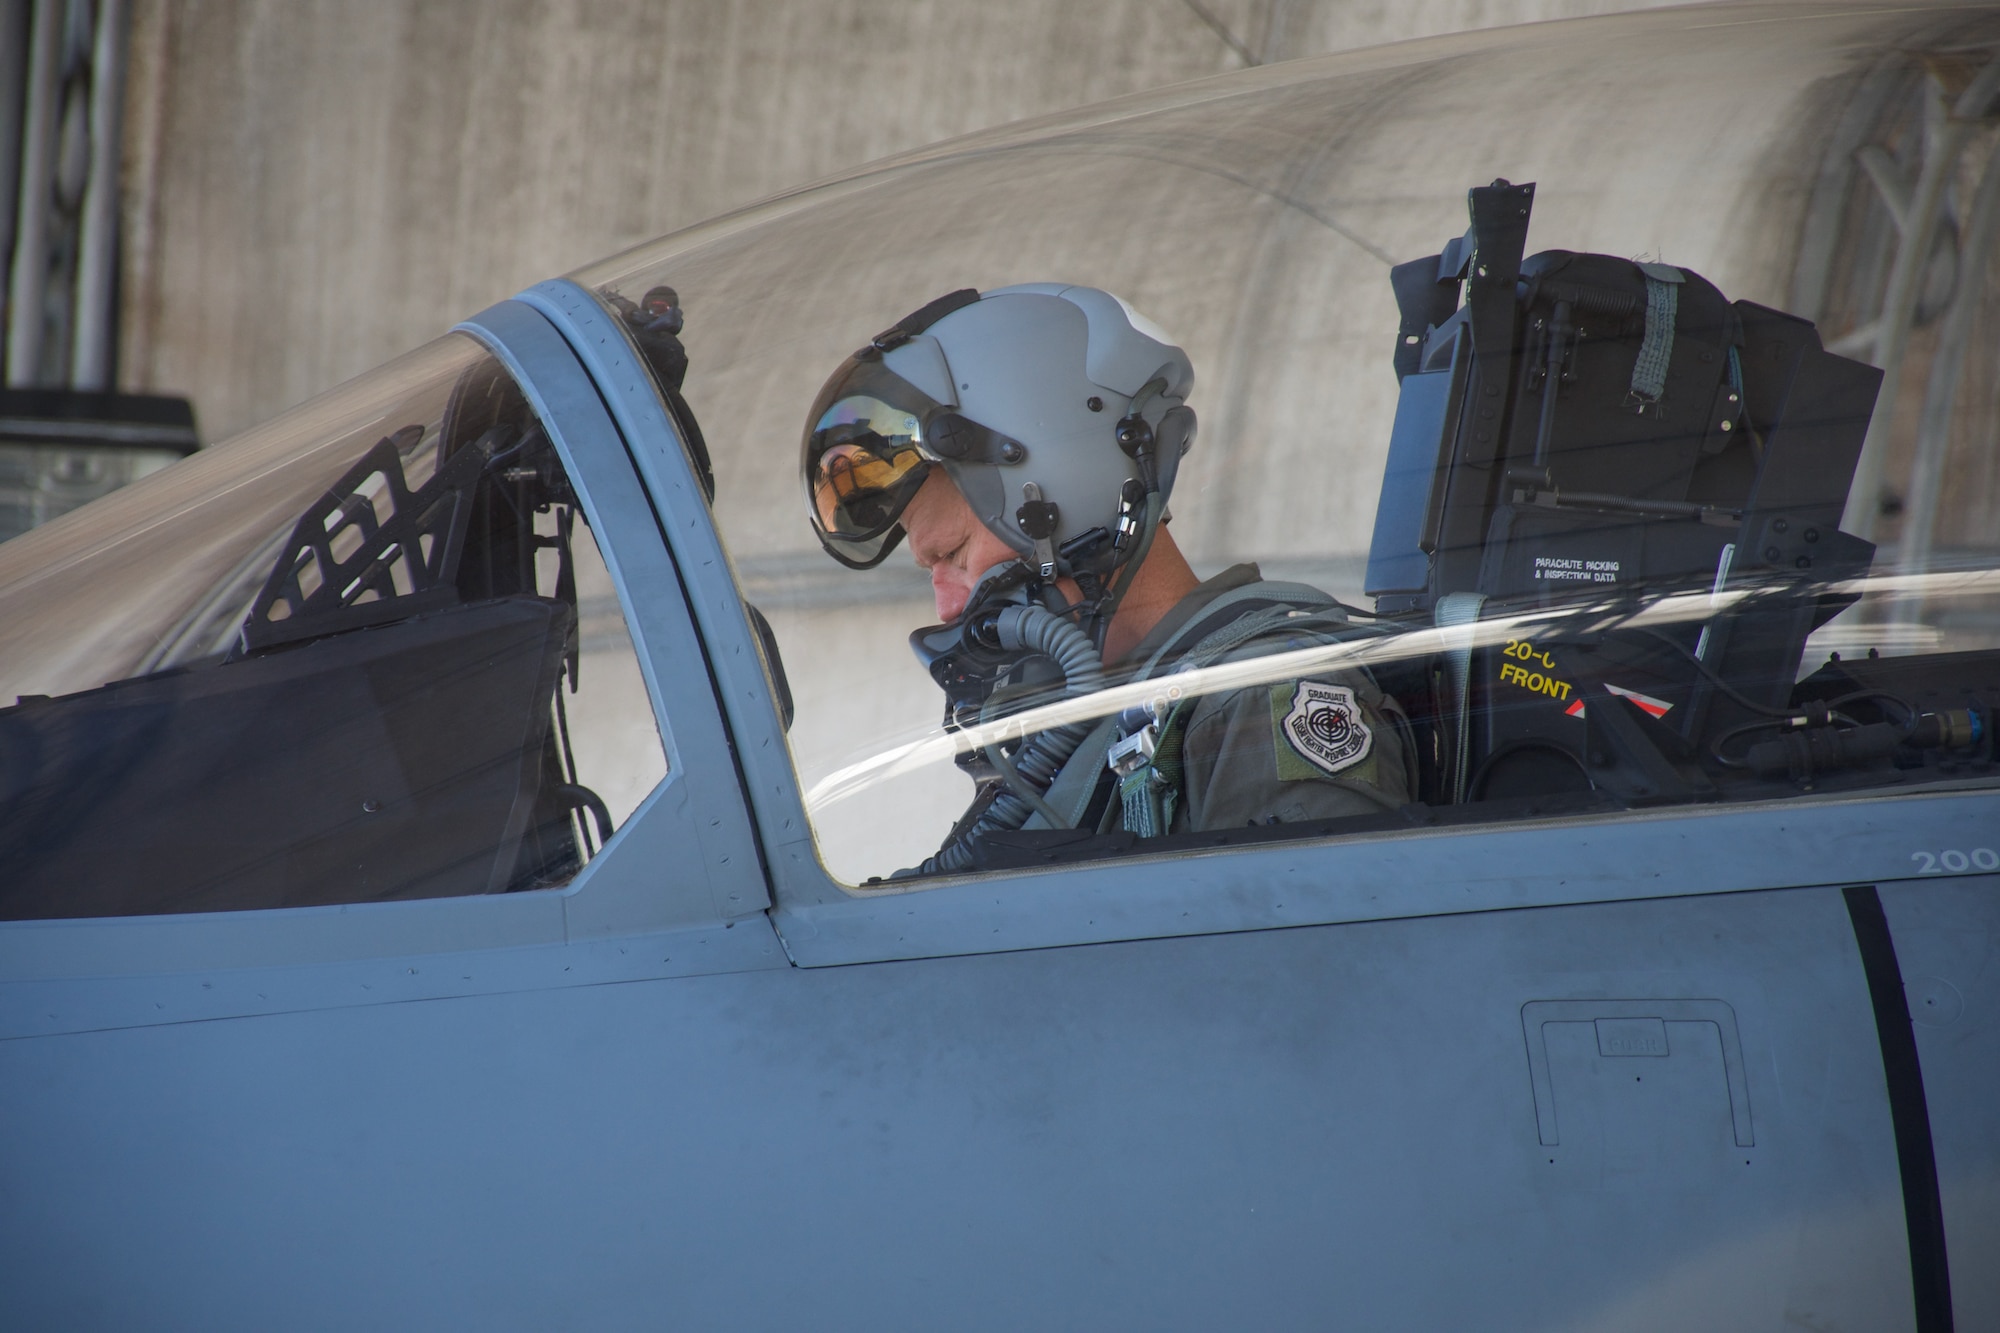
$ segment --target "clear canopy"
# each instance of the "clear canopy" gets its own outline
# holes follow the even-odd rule
[[[714,513],[745,597],[769,614],[797,706],[789,738],[823,861],[841,881],[1430,825],[1991,782],[2000,691],[2000,117],[2000,13],[1878,5],[1714,5],[1477,33],[1247,71],[937,146],[689,230],[579,273],[677,374],[714,460]],[[521,393],[471,339],[448,337],[244,435],[0,547],[0,909],[27,917],[188,910],[531,888],[563,881],[661,779],[665,755],[615,594],[568,479]],[[1135,487],[1096,537],[1059,526],[1089,506],[1056,491],[1028,410],[987,421],[945,374],[926,379],[885,471],[904,503],[958,438],[1056,529],[1001,597],[1018,611],[1003,632],[988,603],[948,625],[907,544],[876,569],[849,569],[819,548],[799,466],[807,428],[839,426],[845,459],[869,457],[872,416],[813,413],[828,375],[877,335],[944,294],[1029,283],[1104,289],[1092,311],[1185,348],[1199,428],[1177,476],[1157,466],[1171,402],[1086,365],[1106,448],[1129,448]],[[1071,578],[1124,547],[1130,562],[1184,554],[1201,586],[1097,654],[1090,587]]]
[[[1782,798],[1808,789],[1961,780],[1989,773],[1992,660],[1935,656],[1991,650],[2000,627],[2000,303],[1991,259],[2000,215],[1999,15],[1979,10],[1780,4],[1681,9],[1469,34],[1248,71],[941,145],[747,210],[580,271],[577,282],[628,298],[671,285],[687,313],[685,392],[714,454],[715,513],[747,597],[770,613],[798,701],[791,741],[828,868],[851,883],[916,865],[936,850],[975,791],[952,760],[1065,720],[1085,724],[1159,695],[1146,679],[1083,700],[1050,692],[984,733],[940,728],[945,700],[905,640],[936,617],[924,579],[901,552],[875,571],[844,569],[816,546],[796,462],[806,414],[827,374],[878,331],[947,291],[1031,282],[1075,283],[1109,290],[1165,328],[1193,358],[1199,434],[1172,493],[1172,534],[1204,578],[1243,561],[1389,617],[1261,640],[1208,666],[1194,693],[1370,678],[1400,702],[1419,773],[1377,792],[1383,817],[1523,817],[1561,799],[1603,806]],[[1390,284],[1392,266],[1439,255],[1425,278],[1476,279],[1446,245],[1468,231],[1468,191],[1499,179],[1535,185],[1525,251],[1612,257],[1527,265],[1503,356],[1407,311]],[[1089,827],[1016,843],[1019,856],[1121,848],[1115,800]],[[1474,445],[1467,384],[1505,391],[1505,447]],[[1446,593],[1484,595],[1474,629],[1439,628]],[[1535,440],[1550,364],[1559,383],[1553,438]],[[1770,311],[1812,322],[1831,357],[1800,362],[1807,337]],[[1663,379],[1648,391],[1634,362],[1657,354]],[[1934,663],[1898,672],[1865,663],[1877,655]],[[1332,820],[1282,830],[1327,835],[1362,824]],[[1378,507],[1397,494],[1406,513],[1379,526]],[[1623,698],[1588,722],[1583,699]],[[1496,223],[1479,255],[1506,250]],[[1397,367],[1403,338],[1422,356]]]

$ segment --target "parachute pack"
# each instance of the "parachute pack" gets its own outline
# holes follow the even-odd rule
[[[1383,614],[1407,621],[1431,620],[1464,644],[1443,654],[1426,681],[1438,726],[1426,767],[1426,797],[1444,803],[1571,791],[1606,791],[1628,801],[1697,799],[1714,793],[1717,742],[1789,708],[1807,635],[1854,601],[1837,583],[1867,573],[1875,548],[1838,528],[1882,376],[1875,368],[1825,351],[1811,322],[1723,294],[1701,275],[1670,265],[1556,250],[1522,258],[1535,187],[1501,181],[1469,191],[1470,229],[1435,255],[1397,266],[1391,274],[1401,316],[1394,358],[1401,389],[1364,587]],[[1513,635],[1474,632],[1481,623],[1566,607],[1607,613],[1553,618]],[[1678,594],[1701,599],[1695,613],[1633,618],[1632,611]]]

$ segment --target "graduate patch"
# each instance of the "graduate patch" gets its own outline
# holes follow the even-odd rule
[[[1373,736],[1362,715],[1361,707],[1352,688],[1311,681],[1300,681],[1293,685],[1289,707],[1277,720],[1279,731],[1290,751],[1322,774],[1333,775],[1361,763],[1371,752]],[[1280,751],[1280,776],[1284,776],[1286,754]],[[1284,686],[1273,692],[1281,696]]]

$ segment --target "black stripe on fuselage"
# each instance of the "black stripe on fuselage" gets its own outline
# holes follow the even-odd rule
[[[1918,1051],[1892,935],[1876,888],[1871,885],[1843,889],[1872,1001],[1887,1086],[1904,1200],[1917,1333],[1951,1333],[1954,1327],[1944,1224],[1932,1135]]]

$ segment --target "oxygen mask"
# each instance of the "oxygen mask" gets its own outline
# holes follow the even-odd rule
[[[1006,561],[987,570],[975,586],[961,615],[949,623],[920,627],[908,636],[912,651],[946,696],[945,724],[948,731],[970,726],[999,710],[1012,711],[1062,685],[1063,673],[1043,656],[1003,645],[997,630],[999,615],[1008,609],[1033,606],[1055,611],[1063,609],[1051,588],[1035,579],[1020,561]]]

